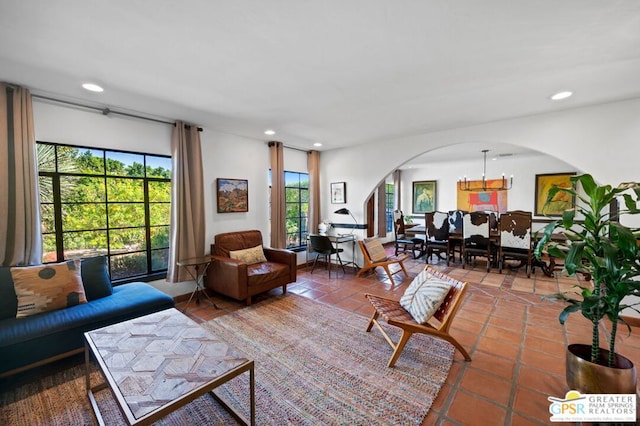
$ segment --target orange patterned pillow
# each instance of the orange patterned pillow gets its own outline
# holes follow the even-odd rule
[[[69,260],[61,263],[22,267],[12,267],[11,272],[18,301],[17,318],[19,318],[68,307],[83,303],[87,303],[81,278],[80,261]]]
[[[266,257],[265,257],[262,245],[259,245],[254,247],[242,250],[231,251],[229,252],[230,258],[242,261],[243,263],[250,264],[265,262],[267,261]]]

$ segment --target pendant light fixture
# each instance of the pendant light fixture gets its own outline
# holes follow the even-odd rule
[[[467,180],[467,177],[459,178],[458,183],[458,189],[462,191],[497,191],[508,190],[512,188],[513,180],[513,175],[507,180],[503,172],[501,179],[501,184],[499,187],[494,185],[487,187],[486,170],[487,153],[489,150],[485,149],[481,151],[483,154],[483,166],[482,183],[480,187],[471,184],[472,180]]]

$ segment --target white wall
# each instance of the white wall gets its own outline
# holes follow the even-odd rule
[[[170,139],[172,127],[169,125],[120,116],[105,116],[97,112],[52,104],[35,98],[33,103],[34,123],[37,140],[41,141],[142,152],[153,154],[170,155]]]
[[[504,171],[506,177],[514,175],[513,186],[507,195],[507,209],[512,210],[518,210],[534,211],[535,203],[535,174],[577,172],[572,166],[561,160],[544,154],[537,153],[532,155],[507,157],[487,162],[487,179],[499,179]],[[481,179],[482,169],[482,158],[480,154],[476,161],[442,162],[431,164],[426,167],[402,170],[402,204],[401,208],[406,215],[412,215],[412,186],[414,181],[429,180],[437,180],[436,203],[436,209],[443,211],[457,209],[457,181],[459,177],[466,175],[469,179],[476,180]]]
[[[330,182],[347,181],[348,197],[347,206],[361,223],[364,216],[364,204],[368,196],[380,182],[395,169],[408,160],[424,153],[446,146],[463,143],[477,143],[479,152],[487,141],[525,146],[555,158],[564,160],[571,169],[591,173],[597,181],[615,184],[624,181],[638,180],[637,160],[640,155],[640,98],[632,100],[490,123],[482,125],[466,127],[377,142],[359,146],[323,152],[321,162],[322,211],[323,217],[331,211],[328,188]],[[515,179],[514,185],[531,185],[530,181]],[[456,171],[456,180],[461,171]],[[522,174],[517,170],[516,177]]]
[[[204,129],[201,135],[205,192],[205,216],[206,220],[205,251],[209,254],[209,248],[214,236],[219,233],[250,229],[257,229],[261,231],[265,240],[265,245],[269,245],[269,211],[268,172],[270,167],[269,150],[265,142],[222,133],[211,129]],[[165,155],[171,155],[171,125],[115,115],[106,116],[94,111],[76,108],[40,100],[36,98],[34,102],[34,123],[37,140],[51,142]],[[216,194],[216,178],[247,179],[249,184],[249,211],[245,213],[217,213]],[[285,149],[285,169],[302,172],[307,172],[306,153],[294,150]],[[193,287],[193,282],[171,283],[161,280],[151,284],[174,296],[190,292]],[[299,256],[299,263],[305,262],[303,253]]]
[[[378,184],[395,169],[408,160],[424,153],[449,145],[463,143],[478,143],[478,153],[487,141],[524,146],[534,149],[553,158],[562,159],[574,170],[592,174],[598,182],[616,185],[621,182],[639,180],[638,161],[640,157],[640,98],[630,100],[527,117],[382,141],[362,146],[329,151],[322,154],[321,169],[322,205],[323,217],[331,211],[328,188],[331,181],[346,181],[348,190],[348,206],[360,223],[364,218],[365,201]],[[514,188],[521,187],[522,191],[533,190],[530,179],[519,179],[523,172],[513,172],[518,177],[514,182]],[[509,195],[509,209],[527,204],[527,200],[518,200],[513,189]],[[450,202],[450,194],[438,195],[438,205],[445,206]],[[407,211],[412,211],[409,202],[405,185],[403,207]],[[553,172],[556,164],[534,173]],[[639,317],[637,312],[627,309],[623,314]],[[534,171],[528,167],[523,170],[525,176]],[[433,179],[442,179],[435,173],[429,174]],[[455,171],[456,178],[462,173]],[[442,177],[446,172],[441,169]]]
[[[205,129],[201,136],[203,161],[204,165],[206,228],[206,244],[205,249],[207,253],[215,235],[220,233],[252,229],[259,229],[262,233],[265,246],[270,246],[269,184],[268,173],[270,166],[269,148],[265,142],[253,140]],[[249,179],[249,211],[245,213],[217,213],[216,194],[216,178]],[[285,170],[307,173],[307,153],[291,149],[285,149],[284,154]],[[298,264],[305,263],[305,253],[298,253]]]
[[[269,245],[269,213],[268,172],[270,165],[268,148],[265,143],[219,132],[205,128],[201,135],[205,192],[206,236],[206,251],[209,252],[209,244],[213,242],[213,237],[220,233],[251,229],[257,229],[261,231],[266,245]],[[216,178],[248,179],[249,208],[247,213],[217,213]]]
[[[267,145],[263,142],[218,132],[205,128],[201,134],[205,196],[206,234],[207,251],[214,234],[252,228],[261,230],[268,242],[269,229],[268,200],[268,182],[269,154]],[[39,101],[36,97],[34,104],[34,121],[37,140],[52,142],[166,155],[171,155],[170,141],[172,125],[159,123],[121,116],[104,116],[97,112]],[[216,178],[228,178],[247,179],[249,183],[249,213],[217,213],[216,198]],[[299,166],[298,153],[286,151],[286,157],[295,157],[294,164]]]
[[[487,141],[526,146],[557,159],[566,159],[566,167],[590,173],[599,181],[615,184],[622,181],[638,180],[637,159],[640,155],[640,99],[625,101],[418,135],[321,153],[321,217],[334,222],[345,222],[345,217],[332,214],[337,208],[346,207],[352,211],[359,223],[363,223],[365,201],[369,195],[392,171],[411,158],[448,145],[462,143],[478,143],[478,153]],[[209,244],[216,233],[253,228],[261,230],[267,242],[269,233],[268,195],[267,188],[269,161],[268,147],[263,142],[205,129],[201,134],[205,183],[206,221],[205,241]],[[170,155],[171,126],[118,116],[104,116],[98,113],[51,104],[36,99],[33,106],[37,140]],[[249,213],[217,214],[214,182],[217,177],[249,179]],[[536,173],[565,171],[561,160],[546,159],[560,162],[535,165],[515,165],[515,175],[514,188],[509,195],[509,207],[531,209],[530,198],[520,199],[515,190],[520,187],[522,193],[532,194],[534,185],[531,176]],[[403,210],[410,212],[411,208],[407,190],[413,180],[439,180],[438,206],[448,206],[452,196],[445,190],[452,178],[445,165],[416,179],[406,173]],[[331,205],[329,195],[330,182],[347,182],[347,204]],[[306,171],[306,157],[304,153],[285,150],[286,167]],[[455,170],[453,180],[466,173]],[[362,238],[362,230],[354,233]]]

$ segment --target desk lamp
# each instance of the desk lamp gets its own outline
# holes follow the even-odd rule
[[[353,218],[355,225],[357,225],[357,221],[356,219],[350,211],[350,210],[346,208],[342,208],[333,212],[336,214],[345,215],[351,215],[352,219]],[[351,234],[353,234],[355,228],[356,227],[352,228]]]

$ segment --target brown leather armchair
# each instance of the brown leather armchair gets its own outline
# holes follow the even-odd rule
[[[282,286],[284,295],[288,283],[295,282],[297,275],[297,258],[295,253],[289,250],[268,248],[262,250],[266,261],[253,263],[231,258],[230,252],[254,248],[263,244],[261,232],[257,230],[249,230],[219,234],[214,237],[214,244],[211,244],[211,253],[212,261],[207,271],[205,282],[207,288],[219,293],[237,300],[246,300],[246,304],[251,305],[251,296]]]

